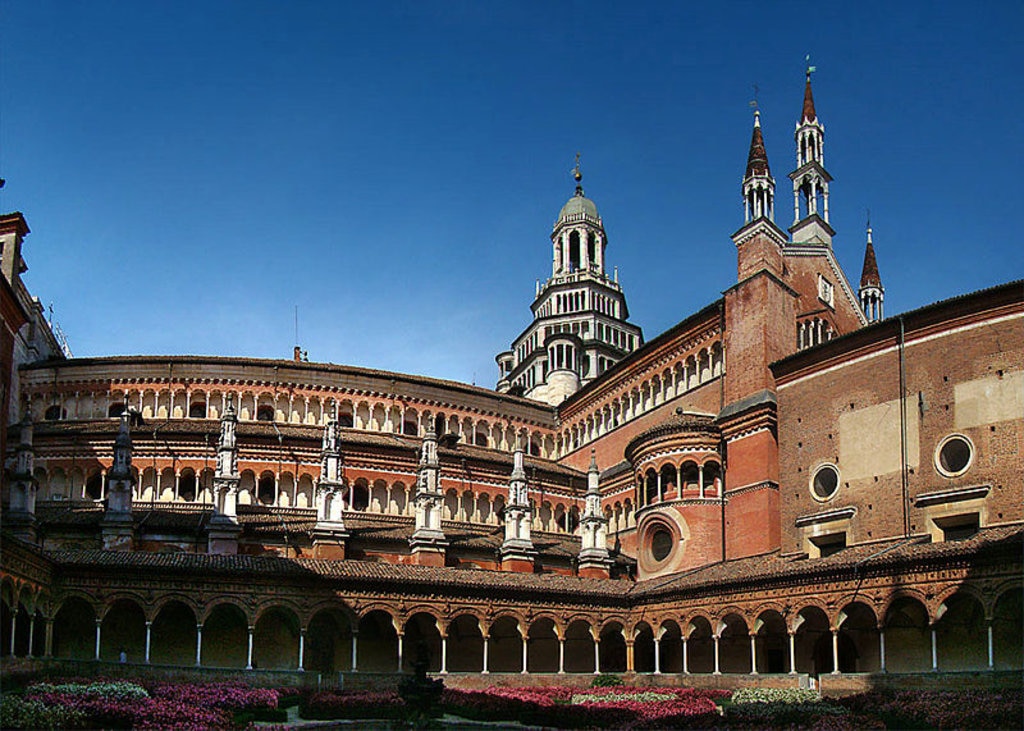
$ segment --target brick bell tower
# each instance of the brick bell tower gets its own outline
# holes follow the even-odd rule
[[[775,386],[768,364],[792,352],[796,318],[797,293],[786,283],[783,252],[788,237],[774,222],[775,188],[762,135],[759,111],[755,111],[752,136],[742,186],[744,225],[731,236],[737,250],[737,283],[724,292],[725,343],[727,364],[722,409],[717,420],[722,432],[726,464],[725,559],[764,553],[780,546],[777,422]]]

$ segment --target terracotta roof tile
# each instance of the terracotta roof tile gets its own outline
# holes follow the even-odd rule
[[[816,119],[816,112],[814,104],[810,75],[808,75],[805,88],[805,93],[802,111],[802,122],[814,122]]]
[[[860,286],[865,287],[872,286],[877,287],[881,286],[880,276],[877,265],[875,253],[872,242],[869,240],[866,246]]]
[[[750,147],[745,177],[749,178],[755,176],[770,176],[770,169],[765,146],[758,118],[756,115],[755,120]]]

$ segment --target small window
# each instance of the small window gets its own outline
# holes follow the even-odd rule
[[[837,466],[830,464],[824,464],[814,472],[811,483],[811,489],[813,497],[817,500],[822,501],[826,501],[834,497],[838,489],[839,483],[839,472]]]
[[[978,533],[980,525],[978,513],[967,514],[935,519],[936,526],[942,531],[943,541],[957,541],[969,539]]]
[[[274,421],[274,408],[269,405],[263,405],[258,408],[256,417],[258,421]]]
[[[190,405],[189,412],[189,417],[201,419],[206,418],[207,414],[207,405],[203,402],[194,402]]]
[[[819,274],[818,281],[818,296],[820,300],[831,307],[834,307],[834,285],[827,279]]]
[[[823,558],[834,554],[846,548],[846,533],[842,532],[815,537],[810,539],[811,543],[817,548],[818,556]]]
[[[654,560],[659,563],[665,560],[670,554],[672,550],[673,542],[672,534],[666,528],[657,528],[653,533],[651,539],[651,554]]]
[[[972,444],[968,438],[962,435],[952,435],[945,438],[939,445],[936,451],[935,463],[938,471],[946,477],[956,477],[966,472],[972,463],[974,450]]]

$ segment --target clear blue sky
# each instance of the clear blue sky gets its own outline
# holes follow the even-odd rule
[[[0,0],[0,175],[7,179],[0,210],[23,210],[32,229],[25,248],[29,288],[54,310],[77,355],[194,353],[289,358],[294,341],[294,307],[299,305],[299,338],[310,359],[431,375],[493,386],[498,372],[493,360],[528,323],[535,280],[550,274],[550,228],[574,186],[569,174],[576,150],[583,151],[584,189],[597,204],[609,235],[608,262],[618,266],[633,317],[650,339],[716,297],[735,281],[735,249],[728,236],[743,223],[740,184],[750,137],[752,84],[757,84],[769,159],[779,188],[780,225],[788,226],[794,126],[802,106],[804,54],[812,55],[817,110],[825,125],[836,254],[856,287],[863,257],[865,209],[870,207],[888,314],[1024,276],[1024,252],[1019,233],[1024,15],[1018,2],[697,3],[333,2],[65,2]]]

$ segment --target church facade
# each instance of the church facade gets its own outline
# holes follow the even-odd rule
[[[756,112],[742,185],[743,220],[735,234],[737,277],[718,298],[649,341],[632,322],[616,274],[608,275],[606,228],[576,169],[576,189],[552,227],[552,276],[537,287],[530,323],[498,358],[496,390],[425,377],[301,361],[188,356],[69,358],[55,344],[3,361],[8,432],[3,491],[1,650],[4,656],[113,661],[124,647],[132,661],[159,666],[332,673],[392,673],[410,667],[412,649],[426,643],[433,671],[452,675],[642,673],[714,683],[812,675],[834,684],[901,674],[1021,670],[1024,507],[1024,284],[1013,282],[888,318],[870,228],[859,286],[852,286],[833,253],[824,126],[816,111],[809,73],[794,135],[793,220],[785,230],[777,222],[776,189]],[[12,342],[33,320],[18,296],[19,270],[5,261],[4,322]],[[0,218],[5,253],[19,251],[28,229],[20,213]]]

